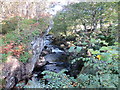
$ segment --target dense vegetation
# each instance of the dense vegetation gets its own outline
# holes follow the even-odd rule
[[[74,64],[76,62],[81,61],[79,60],[84,61],[84,65],[82,69],[76,78],[70,76],[66,74],[65,75],[66,70],[64,70],[58,73],[51,72],[49,71],[45,71],[42,73],[46,76],[44,76],[44,79],[48,79],[50,81],[46,84],[42,82],[46,82],[43,80],[41,80],[36,87],[49,88],[79,88],[114,88],[118,87],[118,80],[119,72],[118,67],[119,61],[119,57],[118,52],[119,54],[119,49],[118,45],[120,45],[120,43],[118,43],[118,29],[117,25],[118,21],[118,16],[117,11],[118,3],[105,3],[101,2],[103,3],[82,3],[72,4],[66,7],[63,11],[58,13],[56,17],[54,18],[54,22],[55,24],[53,30],[52,28],[52,33],[54,33],[57,37],[61,35],[63,36],[66,41],[64,44],[68,43],[69,50],[68,51],[73,54],[71,54],[72,56],[70,62],[70,63]],[[35,82],[30,82],[33,83]]]
[[[62,70],[62,71],[58,73],[47,71],[41,72],[44,76],[43,78],[38,81],[40,82],[36,82],[29,80],[29,85],[24,87],[27,88],[116,88],[118,87],[119,71],[118,67],[119,63],[119,47],[120,43],[118,41],[118,26],[117,28],[118,22],[118,13],[117,7],[118,9],[118,3],[112,3],[114,2],[106,3],[88,3],[82,2],[84,3],[79,3],[73,4],[66,6],[64,10],[58,13],[54,19],[54,26],[51,32],[50,33],[54,34],[57,40],[66,41],[61,43],[65,45],[64,49],[65,48],[69,48],[68,51],[71,54],[69,62],[72,64],[77,63],[80,61],[84,62],[84,65],[78,75],[75,75],[78,77],[69,76],[71,75],[66,74],[67,70]],[[31,54],[30,51],[26,50],[28,43],[32,40],[35,35],[37,35],[43,31],[48,27],[48,22],[49,20],[45,18],[41,18],[37,21],[36,19],[27,19],[19,17],[15,17],[8,20],[6,20],[2,21],[2,32],[0,32],[4,35],[1,41],[3,43],[2,46],[2,61],[5,61],[8,55],[13,55],[20,59],[19,60],[23,62],[27,62],[28,58],[30,58]],[[46,85],[45,79],[49,80],[47,84]]]
[[[17,16],[17,17],[10,18],[9,20],[3,20],[1,24],[2,26],[2,31],[0,33],[3,35],[0,41],[2,44],[2,53],[1,51],[2,55],[2,61],[6,61],[6,57],[10,55],[12,55],[16,56],[19,60],[23,62],[27,62],[27,61],[30,57],[31,56],[28,50],[30,41],[32,41],[34,38],[34,36],[38,35],[45,30],[48,26],[48,19],[44,18],[40,18],[39,20],[33,19],[28,19],[22,18]]]

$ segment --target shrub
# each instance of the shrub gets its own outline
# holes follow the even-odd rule
[[[21,18],[17,17],[12,17],[14,18],[10,18],[9,20],[3,20],[2,23],[2,32],[0,32],[0,33],[5,34],[12,31],[15,31],[17,27],[19,19]]]

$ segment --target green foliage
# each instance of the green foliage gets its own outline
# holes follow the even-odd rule
[[[65,14],[64,13],[60,13],[60,15],[56,15],[58,16],[54,19],[54,28],[52,29],[53,33],[58,34],[57,31],[58,31],[65,34],[66,36],[67,23],[66,25],[64,18],[65,20],[65,15],[64,17]]]
[[[68,50],[72,54],[73,58],[73,60],[69,61],[72,63],[70,64],[78,63],[79,60],[83,61],[84,65],[77,78],[74,78],[67,75],[63,72],[56,73],[48,71],[44,71],[43,74],[45,74],[44,79],[48,80],[48,83],[46,85],[44,84],[45,87],[50,88],[71,88],[75,87],[80,88],[118,88],[119,71],[118,67],[119,63],[119,54],[118,47],[119,43],[116,43],[116,39],[117,27],[116,28],[117,22],[117,3],[109,2],[111,3],[103,3],[105,2],[97,3],[89,3],[83,2],[81,3],[72,4],[66,7],[65,11],[63,10],[62,12],[58,13],[54,19],[54,27],[51,31],[56,35],[60,35],[61,33],[66,35],[66,40],[71,41],[73,41],[72,44]],[[91,31],[87,31],[87,30],[89,26],[91,30],[92,29],[91,27],[96,30]],[[96,24],[100,24],[100,27],[98,28],[94,25],[98,25]],[[82,24],[84,28],[80,28]],[[71,40],[71,37],[75,39]],[[68,78],[64,78],[64,76],[66,77]],[[89,55],[86,54],[90,53],[89,54]]]
[[[17,41],[19,39],[17,35],[17,34],[14,33],[16,32],[9,32],[11,33],[7,33],[5,37],[3,39],[4,42],[8,43],[12,40],[13,41]]]
[[[25,63],[29,60],[27,59],[30,59],[31,55],[29,54],[31,53],[25,52],[20,56],[19,61],[20,61],[24,63]]]
[[[3,20],[1,24],[2,28],[2,31],[0,33],[4,34],[4,37],[2,34],[2,40],[1,38],[0,42],[3,44],[0,46],[8,48],[7,47],[9,46],[4,46],[11,43],[12,42],[17,45],[26,44],[27,47],[24,52],[22,55],[20,55],[19,59],[20,61],[25,63],[31,56],[27,51],[27,48],[29,48],[29,47],[28,43],[33,40],[34,36],[38,35],[48,27],[48,20],[50,19],[40,18],[38,21],[34,19],[27,19],[19,17],[14,17],[12,18],[8,19],[10,20]],[[0,61],[6,61],[6,59],[8,55],[12,55],[13,54],[4,53],[0,54],[2,55],[2,60]],[[19,53],[16,51],[13,52],[17,55]],[[8,52],[10,51],[8,50],[7,50]]]
[[[30,81],[30,85],[26,85],[25,88],[37,88],[35,87],[40,88],[73,88],[77,86],[75,85],[76,86],[72,85],[75,84],[76,80],[72,77],[69,76],[64,73],[64,72],[68,71],[64,69],[58,73],[47,71],[42,72],[42,74],[46,74],[45,75],[43,78],[43,80],[40,80],[39,83],[32,81]],[[48,81],[48,82],[46,85],[44,79],[47,79]]]
[[[65,35],[65,39],[69,41],[73,41],[72,44],[68,50],[74,56],[71,56],[73,60],[69,60],[72,65],[80,60],[84,62],[84,66],[80,72],[77,76],[77,78],[71,77],[69,76],[64,73],[68,71],[67,70],[63,70],[58,73],[47,71],[42,72],[43,75],[44,73],[44,77],[38,81],[34,80],[29,80],[29,85],[25,85],[24,89],[25,88],[117,88],[118,86],[119,73],[120,73],[118,68],[119,64],[119,50],[118,45],[119,47],[120,43],[117,42],[118,38],[116,37],[117,33],[118,16],[117,13],[117,3],[112,2],[108,3],[101,2],[99,3],[94,3],[92,2],[90,3],[83,2],[81,3],[72,4],[68,6],[67,5],[65,11],[59,12],[54,19],[54,29],[53,27],[52,32],[56,35],[64,34]],[[14,18],[12,19],[3,21],[3,34],[6,34],[4,39],[5,43],[9,43],[11,39],[12,40],[18,43],[23,42],[23,43],[27,43],[30,38],[37,35],[42,31],[46,29],[48,25],[47,19],[40,18],[39,20],[31,19],[19,19],[19,25],[18,22],[18,18]],[[31,55],[27,52],[25,52],[20,56],[19,60],[25,63],[29,59]],[[3,54],[3,62],[8,55],[9,54]],[[96,29],[92,31],[86,31],[90,28],[91,29]],[[96,27],[99,23],[100,27]],[[89,51],[89,55],[87,55],[88,53]],[[46,84],[46,80],[48,81]]]
[[[27,24],[27,25],[32,24],[33,24],[37,21],[34,19],[22,19],[24,20],[20,21],[20,23]]]
[[[0,32],[0,33],[4,34],[8,33],[12,31],[15,31],[18,25],[18,20],[21,18],[17,17],[13,17],[13,18],[8,19],[10,20],[3,20],[2,23],[2,32]]]
[[[27,31],[25,30],[30,31],[34,31],[36,29],[40,29],[42,31],[47,28],[47,27],[49,23],[48,24],[48,19],[43,18],[39,18],[39,20],[33,19],[23,19],[20,21],[19,22],[19,29],[22,31]]]
[[[34,30],[32,33],[33,36],[39,35],[41,33],[37,30]]]
[[[30,25],[36,23],[36,20],[32,19],[21,19],[23,20],[19,21],[19,29],[21,30],[26,29],[30,29]]]
[[[70,47],[68,51],[71,52],[75,52],[79,53],[81,51],[82,47],[76,46],[77,47],[71,46],[73,47]]]
[[[7,60],[7,56],[11,55],[10,54],[10,53],[6,54],[1,54],[1,58],[0,61],[1,63],[6,61]]]
[[[45,86],[45,81],[44,80],[38,81],[35,80],[35,81],[30,80],[28,81],[29,85],[25,85],[24,88],[45,88],[46,84]],[[23,86],[21,84],[18,86]]]
[[[49,81],[48,84],[47,86],[46,84],[47,88],[71,88],[75,86],[71,85],[75,82],[75,79],[74,78],[69,76],[64,73],[65,72],[68,70],[64,70],[64,69],[58,73],[51,72],[49,71],[45,71],[41,73],[44,74],[45,74],[44,79],[47,79]],[[57,82],[59,83],[56,83]],[[50,86],[49,87],[49,85],[50,85]]]
[[[75,87],[86,88],[117,88],[118,86],[119,73],[120,73],[118,68],[119,62],[119,51],[118,47],[119,43],[114,43],[116,42],[116,38],[117,28],[116,29],[117,21],[117,3],[103,3],[105,2],[99,3],[88,3],[82,2],[84,3],[71,4],[71,5],[67,7],[66,11],[61,12],[54,18],[55,26],[53,29],[54,33],[62,33],[66,34],[67,30],[68,32],[73,31],[78,29],[80,30],[70,34],[69,36],[73,37],[73,33],[74,35],[75,40],[73,43],[74,46],[71,46],[68,51],[74,55],[75,53],[75,56],[73,60],[71,60],[71,64],[73,64],[80,60],[84,61],[84,65],[77,78],[72,81],[76,83]],[[61,81],[65,79],[63,78],[59,82],[58,78],[64,76],[63,72],[60,76],[56,73],[46,71],[46,75],[44,78],[49,80],[48,82],[51,88],[53,84],[55,88],[62,82],[63,85],[66,85],[61,87],[62,88],[67,86],[65,81],[63,82]],[[88,31],[82,30],[81,27],[77,28],[77,26],[83,25],[85,30],[85,26],[94,27],[94,24],[101,24],[100,28],[96,28],[95,31],[90,32]],[[85,55],[83,57],[81,54],[83,50],[89,51],[89,56]],[[68,76],[68,81],[72,78]],[[109,26],[105,25],[109,24]],[[110,13],[113,12],[114,14]],[[56,77],[53,76],[58,76]]]
[[[80,2],[82,3],[71,4],[67,6],[66,6],[64,11],[58,13],[54,19],[54,26],[52,30],[53,33],[55,33],[55,35],[58,35],[62,33],[63,34],[67,35],[69,31],[70,32],[73,32],[73,30],[77,30],[78,29],[86,31],[86,29],[95,29],[97,31],[99,29],[104,33],[112,32],[113,33],[112,36],[116,35],[116,27],[118,19],[116,18],[118,17],[117,14],[117,3],[111,3],[113,2],[107,3],[103,2],[99,3],[94,3],[90,2],[92,3]],[[109,25],[107,24],[111,25],[111,29],[110,27],[109,30],[106,30],[106,25]],[[97,25],[100,24],[100,28],[97,28]],[[82,24],[82,28],[81,26]],[[87,7],[84,7],[85,6]],[[114,13],[111,13],[112,12]]]
[[[118,84],[118,75],[112,74],[104,74],[100,75],[96,74],[95,76],[90,74],[80,74],[77,78],[79,83],[80,80],[82,82],[81,86],[83,87],[81,88],[116,88]]]
[[[47,85],[46,86],[46,87],[51,88],[74,88],[72,87],[79,88],[114,88],[118,87],[118,78],[119,74],[117,73],[119,73],[118,64],[118,59],[119,55],[118,54],[117,47],[115,48],[114,46],[110,46],[107,48],[108,47],[103,47],[99,49],[97,53],[93,50],[90,50],[93,55],[89,58],[85,58],[81,57],[73,60],[72,63],[76,62],[78,60],[83,60],[85,62],[84,67],[86,67],[87,68],[89,65],[92,70],[93,71],[97,69],[97,71],[92,74],[89,73],[89,67],[87,72],[85,72],[86,70],[87,69],[83,69],[77,77],[75,80],[73,77],[70,77],[63,72],[64,70],[58,73],[56,73],[48,71],[44,71],[43,74],[45,74],[44,79],[47,79],[49,81]],[[99,55],[100,53],[103,57],[99,58],[101,59],[99,61],[97,57],[96,59],[96,55]],[[101,51],[105,50],[106,51],[107,49],[107,52],[102,53],[99,51],[103,50]],[[75,87],[74,85],[75,83]],[[67,78],[64,78],[65,77]]]

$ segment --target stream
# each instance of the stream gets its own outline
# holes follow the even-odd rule
[[[54,40],[53,35],[49,34],[48,33],[45,37],[44,41],[44,45],[45,45],[43,50],[39,58],[40,58],[38,61],[36,66],[33,72],[33,74],[37,74],[37,77],[41,77],[39,76],[41,73],[41,72],[46,70],[51,71],[58,73],[59,72],[63,69],[67,69],[69,72],[70,68],[70,64],[68,62],[68,56],[66,51],[62,48],[56,45],[54,45],[53,38]],[[42,67],[41,64],[42,64],[44,63],[44,64]]]
[[[46,71],[51,71],[57,73],[59,73],[62,69],[66,69],[68,72],[65,73],[68,74],[71,76],[76,77],[80,72],[83,66],[83,62],[79,61],[75,62],[77,63],[71,64],[69,59],[70,55],[70,54],[67,49],[62,48],[59,46],[55,44],[55,39],[53,35],[52,34],[48,34],[49,32],[52,28],[54,23],[51,20],[49,28],[46,31],[46,35],[44,37],[44,41],[43,39],[44,45],[44,46],[41,52],[41,54],[39,54],[39,59],[38,59],[34,68],[32,72],[32,80],[37,84],[40,79],[43,78],[43,74],[41,74],[42,72],[48,70]],[[35,42],[34,40],[33,42]],[[39,47],[38,49],[40,49]],[[62,40],[61,41],[62,43]]]
[[[50,24],[47,30],[40,35],[41,36],[36,36],[31,43],[31,47],[33,55],[32,58],[31,58],[29,63],[25,65],[27,71],[27,68],[29,68],[27,72],[29,74],[33,73],[32,74],[32,76],[30,80],[31,80],[37,84],[40,79],[43,78],[42,72],[48,70],[46,71],[51,71],[57,73],[59,73],[62,69],[66,69],[68,72],[65,74],[69,74],[71,76],[76,77],[79,73],[83,66],[82,64],[81,66],[81,62],[83,64],[80,60],[80,62],[76,62],[75,64],[70,64],[69,59],[70,55],[68,51],[68,50],[65,49],[55,44],[55,39],[53,35],[48,33],[50,32],[49,31],[53,28],[54,24],[53,20],[50,20]],[[28,81],[29,83],[29,80]]]

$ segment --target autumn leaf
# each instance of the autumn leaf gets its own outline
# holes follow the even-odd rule
[[[96,57],[99,61],[101,59],[101,55],[97,55]]]

